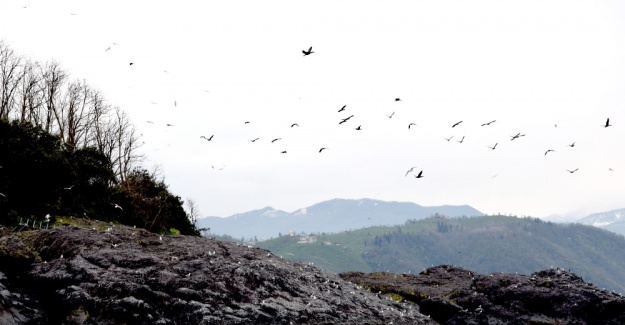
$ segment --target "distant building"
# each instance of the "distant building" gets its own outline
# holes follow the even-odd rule
[[[311,235],[301,235],[299,238],[298,243],[308,244],[317,242],[317,236]]]

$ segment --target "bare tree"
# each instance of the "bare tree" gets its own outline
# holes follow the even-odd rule
[[[43,93],[41,87],[41,76],[38,64],[27,60],[23,66],[22,71],[22,75],[20,87],[18,91],[19,108],[18,119],[21,121],[27,121],[37,125],[41,124],[41,110],[43,102]]]
[[[61,115],[56,115],[60,129],[60,134],[68,148],[73,150],[80,146],[81,143],[86,146],[87,133],[92,122],[90,111],[90,92],[91,90],[84,80],[80,81],[69,83],[62,103],[62,107],[57,107],[57,111]]]
[[[196,202],[191,198],[187,198],[185,204],[185,205],[187,212],[188,217],[191,223],[195,226],[198,219],[199,219],[200,213],[199,209]]]
[[[111,159],[115,167],[115,171],[120,181],[126,180],[128,173],[132,168],[136,162],[142,161],[144,157],[138,150],[141,145],[139,142],[140,140],[135,127],[130,122],[125,112],[116,106],[115,108],[116,119],[114,121],[113,131],[115,151]]]
[[[14,104],[14,93],[18,87],[22,76],[20,72],[21,65],[23,58],[19,56],[2,41],[0,41],[0,118],[8,119],[11,108]]]
[[[42,74],[44,97],[44,103],[47,110],[45,114],[45,120],[43,126],[44,129],[49,132],[58,131],[53,129],[53,117],[58,114],[59,99],[62,85],[67,77],[67,73],[60,68],[60,63],[53,61],[46,64],[43,68]]]

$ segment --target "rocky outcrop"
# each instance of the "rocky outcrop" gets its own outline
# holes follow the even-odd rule
[[[608,324],[625,324],[625,299],[619,294],[600,289],[583,281],[580,277],[561,269],[550,269],[527,275],[496,273],[485,275],[475,273],[455,266],[445,265],[426,269],[418,275],[410,274],[375,273],[367,274],[352,272],[340,274],[343,279],[356,283],[378,294],[394,297],[398,301],[408,301],[419,306],[421,312],[441,324]]]
[[[435,324],[431,319],[421,314],[417,305],[397,301],[371,293],[361,287],[309,265],[284,260],[265,250],[203,238],[184,236],[160,236],[141,229],[91,222],[78,227],[66,226],[53,229],[13,233],[5,229],[0,230],[0,324],[390,324]]]

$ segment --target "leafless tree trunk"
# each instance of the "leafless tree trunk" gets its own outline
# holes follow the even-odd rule
[[[43,89],[45,96],[44,102],[47,110],[45,114],[44,129],[49,132],[57,131],[59,130],[53,130],[53,118],[58,112],[58,108],[57,108],[61,90],[61,87],[67,77],[66,71],[61,70],[59,63],[54,61],[46,64],[43,68],[42,76],[44,82]]]
[[[22,75],[20,69],[22,61],[22,57],[15,54],[15,52],[11,49],[2,41],[0,41],[0,118],[7,119],[15,100],[14,95],[15,90],[18,88]]]
[[[198,206],[197,208],[197,203],[191,198],[187,198],[185,205],[187,209],[187,214],[191,223],[195,226],[198,219],[199,219],[200,213]]]
[[[57,116],[58,123],[61,127],[60,133],[65,143],[69,149],[74,150],[79,146],[79,142],[86,143],[85,139],[91,123],[92,114],[90,114],[90,94],[91,90],[84,80],[82,81],[76,81],[69,84],[63,100],[63,105],[60,109],[56,109],[62,114]]]
[[[142,161],[144,157],[138,150],[141,145],[139,142],[140,140],[135,128],[130,122],[125,112],[115,106],[116,119],[114,123],[115,126],[114,131],[116,155],[110,158],[115,166],[116,174],[121,182],[126,181],[128,173],[136,162]]]
[[[40,125],[42,116],[40,111],[43,103],[43,93],[41,87],[42,79],[37,64],[27,60],[22,69],[21,85],[18,93],[20,104],[19,115],[18,117],[20,121],[26,122],[30,122],[36,125]]]

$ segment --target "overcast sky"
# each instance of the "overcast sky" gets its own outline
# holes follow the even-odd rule
[[[507,213],[540,217],[575,212],[581,215],[625,207],[625,3],[618,1],[123,1],[15,1],[0,1],[0,38],[18,53],[41,62],[56,60],[76,79],[82,79],[103,93],[110,103],[125,110],[142,135],[146,168],[158,165],[173,194],[196,200],[203,215],[224,216],[269,206],[289,212],[331,198],[369,198],[392,201],[410,201],[421,205],[468,204],[485,213]],[[312,46],[313,53],[305,57],[302,52]],[[215,135],[210,142],[199,137]],[[518,132],[526,135],[511,141]],[[612,127],[603,127],[609,117]],[[424,178],[413,177],[421,170]]]

